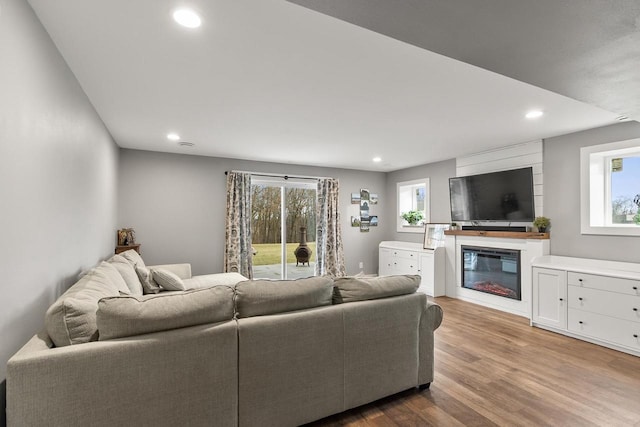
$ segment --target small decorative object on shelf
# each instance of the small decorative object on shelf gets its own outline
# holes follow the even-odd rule
[[[423,212],[421,211],[413,210],[411,211],[405,212],[401,214],[401,217],[406,221],[412,226],[418,225],[418,224],[424,217]]]
[[[550,224],[550,222],[549,218],[543,216],[539,216],[534,219],[533,224],[538,230],[538,232],[542,233],[546,233],[548,228]]]

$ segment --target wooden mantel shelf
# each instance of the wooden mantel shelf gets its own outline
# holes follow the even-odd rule
[[[550,233],[530,232],[495,231],[467,230],[446,230],[444,235],[465,236],[478,236],[487,237],[506,238],[529,239],[540,239],[538,240],[550,239]]]

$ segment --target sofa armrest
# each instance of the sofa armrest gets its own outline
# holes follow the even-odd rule
[[[418,383],[422,386],[432,383],[434,376],[434,359],[435,355],[434,332],[441,324],[443,317],[443,313],[442,309],[439,305],[427,300],[426,295],[424,295],[425,303],[421,316],[419,330],[419,360]]]
[[[7,362],[7,426],[88,426],[139,425],[170,426],[184,424],[184,420],[190,420],[193,425],[237,425],[237,330],[235,321],[197,326],[127,338],[50,348],[44,338],[35,336]]]
[[[192,276],[191,267],[191,263],[178,263],[174,264],[167,264],[159,265],[147,266],[150,270],[154,270],[161,269],[167,270],[177,275],[181,279],[190,279]]]

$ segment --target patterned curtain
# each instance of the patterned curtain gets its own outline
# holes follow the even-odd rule
[[[252,244],[251,233],[251,175],[247,173],[228,172],[227,177],[227,197],[226,204],[227,210],[225,235],[226,239],[224,258],[224,272],[237,272],[248,278],[252,279],[252,253],[251,248]]]
[[[317,258],[315,268],[315,273],[317,276],[324,275],[335,277],[345,276],[346,272],[344,260],[344,250],[342,240],[340,224],[340,217],[338,204],[339,188],[339,183],[337,179],[326,178],[318,180],[317,191],[316,216],[317,231],[316,232],[316,246]]]

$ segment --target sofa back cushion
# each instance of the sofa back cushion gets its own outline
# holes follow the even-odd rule
[[[116,269],[110,264],[104,262],[98,267],[93,269],[83,277],[55,301],[49,308],[45,316],[45,327],[53,343],[58,347],[98,340],[98,334],[96,322],[96,313],[98,306],[98,302],[101,298],[119,295],[123,289],[128,291],[126,284]]]
[[[418,289],[421,279],[420,275],[395,275],[393,276],[367,277],[348,277],[336,278],[334,282],[335,287],[333,298],[333,303],[335,304],[390,297],[395,296],[413,293]]]
[[[143,293],[142,285],[136,272],[132,264],[125,258],[120,255],[115,255],[107,261],[112,264],[118,271],[124,280],[130,292],[129,293],[133,295],[142,295]]]
[[[212,288],[191,290],[183,292],[166,292],[152,295],[134,296],[118,296],[102,298],[98,303],[97,322],[100,340],[105,340],[210,323],[234,319],[233,289],[225,286],[218,286]]]
[[[250,280],[237,283],[235,287],[236,293],[236,314],[238,318],[265,315],[293,311],[322,306],[331,305],[333,288],[333,279],[325,277],[313,277],[295,280]]]

